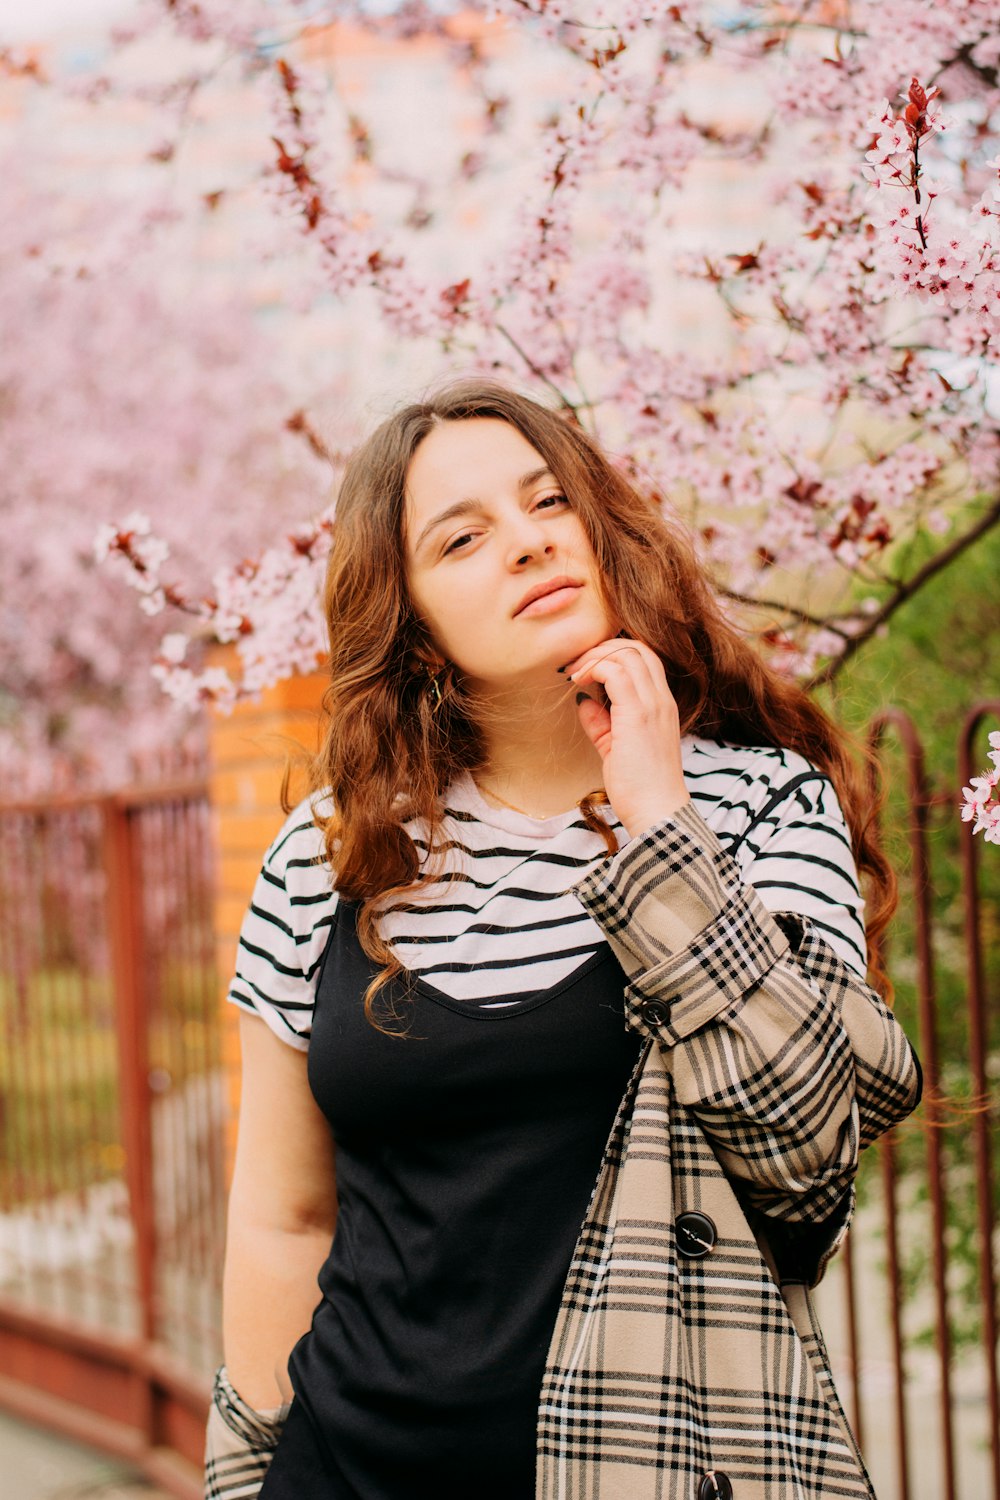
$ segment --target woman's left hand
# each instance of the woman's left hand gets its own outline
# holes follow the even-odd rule
[[[657,654],[636,639],[616,638],[599,643],[565,666],[565,674],[581,690],[598,683],[607,699],[606,707],[588,695],[579,702],[580,722],[603,760],[604,785],[610,804],[632,838],[672,815],[690,798],[683,777],[678,709]]]

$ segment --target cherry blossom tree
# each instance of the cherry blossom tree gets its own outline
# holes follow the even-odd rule
[[[270,89],[271,195],[291,241],[308,255],[315,291],[345,301],[369,296],[393,338],[435,340],[445,365],[485,367],[541,391],[611,442],[639,483],[687,513],[719,581],[790,670],[827,677],[942,565],[998,521],[997,335],[1000,331],[1000,174],[992,121],[999,106],[1000,0],[747,3],[502,0],[494,5],[370,7],[350,0],[259,6],[165,0],[150,7],[144,27],[169,26],[191,44],[183,107],[213,85],[221,51]],[[366,118],[344,99],[335,38],[349,28],[389,37],[433,37],[450,58],[456,88],[481,111],[477,135],[421,173],[400,168],[400,120]],[[311,652],[314,638],[287,608],[289,578],[322,565],[326,521],[234,578],[219,617],[224,635],[240,628],[252,686],[304,660],[289,631]],[[704,196],[707,169],[755,200],[727,227],[715,221],[700,244],[687,207],[692,192]],[[495,195],[518,183],[496,234],[464,239],[457,264],[453,228],[485,182]],[[706,339],[676,339],[672,312],[683,300],[704,311]],[[520,68],[547,58],[535,111],[516,94]],[[941,538],[933,557],[914,567],[909,546],[917,533]],[[184,692],[184,670],[168,670],[165,681]]]
[[[999,0],[473,0],[376,4],[360,0],[148,0],[140,20],[117,34],[115,58],[87,87],[98,110],[128,94],[151,112],[148,181],[159,181],[174,213],[212,213],[227,195],[258,196],[273,209],[272,269],[301,313],[329,303],[376,324],[393,347],[436,351],[429,368],[491,371],[544,395],[604,439],[639,485],[685,517],[734,613],[758,630],[778,665],[816,682],[830,678],[933,575],[1000,521],[998,382],[1000,311]],[[111,514],[100,542],[153,607],[179,605],[155,670],[181,702],[246,692],[314,662],[320,639],[316,602],[331,512],[299,527],[217,577],[207,603],[176,560],[164,566],[154,535]],[[239,87],[252,100],[262,168],[188,198],[177,172],[219,89]],[[204,632],[239,643],[243,672],[239,684],[191,665],[189,639]],[[390,91],[356,88],[360,37],[399,81],[411,47],[405,108]],[[162,53],[165,40],[180,50],[168,76],[144,77],[138,59]]]
[[[298,434],[281,430],[293,413],[287,394],[269,374],[273,353],[247,308],[233,298],[173,297],[158,281],[164,267],[158,256],[134,255],[130,271],[82,274],[75,245],[82,226],[76,217],[66,226],[62,204],[7,160],[0,237],[0,502],[5,546],[0,551],[0,769],[7,789],[37,790],[61,779],[120,782],[136,759],[173,745],[197,754],[200,723],[190,712],[178,721],[148,670],[158,651],[163,622],[126,609],[121,588],[97,569],[94,534],[107,517],[139,509],[156,516],[158,536],[147,540],[149,563],[176,566],[199,599],[210,600],[212,572],[238,561],[323,500],[328,470]],[[115,208],[104,200],[94,212]],[[132,522],[140,535],[148,522]]]

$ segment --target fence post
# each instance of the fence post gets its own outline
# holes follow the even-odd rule
[[[911,1500],[905,1369],[905,1344],[902,1325],[901,1275],[896,1195],[895,1149],[893,1135],[889,1131],[878,1143],[883,1188],[891,1332],[894,1372],[894,1412],[897,1466],[898,1500]]]
[[[896,1194],[896,1174],[894,1136],[891,1131],[881,1137],[877,1146],[884,1204],[891,1347],[893,1357],[895,1438],[898,1492],[897,1500],[910,1500],[909,1440],[906,1401],[905,1342],[902,1323],[901,1275]],[[888,936],[884,930],[872,942],[869,965],[886,973],[890,972]],[[878,716],[869,724],[868,745],[874,755],[880,750],[885,721]],[[867,766],[867,777],[872,806],[879,806],[880,776],[874,760]],[[876,821],[876,838],[882,839],[881,816]],[[853,1288],[849,1286],[852,1317],[854,1313]]]
[[[941,1423],[943,1493],[946,1500],[955,1500],[955,1463],[951,1379],[951,1335],[948,1307],[947,1272],[947,1231],[944,1182],[945,1174],[941,1139],[935,979],[931,935],[931,886],[928,847],[928,814],[930,802],[925,769],[923,747],[911,717],[902,709],[890,708],[875,716],[869,727],[869,744],[877,750],[887,727],[895,729],[906,756],[910,819],[908,835],[911,857],[911,876],[916,925],[916,948],[920,1046],[925,1082],[923,1106],[933,1234],[932,1259],[934,1280],[935,1328],[941,1382],[939,1407]]]
[[[135,1244],[136,1270],[141,1340],[148,1346],[156,1336],[155,1286],[155,1259],[156,1245],[149,1076],[148,1011],[144,1000],[143,909],[141,861],[136,842],[136,816],[123,801],[111,796],[103,801],[106,891],[115,1005],[122,1139],[125,1151],[125,1173]],[[137,1370],[136,1379],[142,1382],[141,1405],[145,1435],[150,1443],[154,1442],[153,1394],[147,1379]]]

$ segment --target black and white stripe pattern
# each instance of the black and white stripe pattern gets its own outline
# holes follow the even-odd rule
[[[487,805],[468,777],[451,787],[446,802],[447,880],[430,881],[411,898],[395,901],[383,919],[383,930],[406,968],[451,998],[484,1004],[534,994],[564,981],[605,939],[573,889],[607,859],[604,843],[575,810],[543,821]],[[695,809],[737,861],[742,882],[753,885],[765,908],[805,915],[850,968],[865,973],[863,912],[846,825],[831,783],[797,754],[768,747],[746,748],[688,736],[683,743],[685,775]],[[307,1048],[316,982],[337,899],[308,801],[294,809],[266,856],[243,927],[230,998],[244,1009],[258,1012],[282,1039],[301,1049]],[[607,810],[620,844],[627,842],[623,828]],[[406,829],[424,849],[419,825]]]

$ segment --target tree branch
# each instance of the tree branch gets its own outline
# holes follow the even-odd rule
[[[764,611],[780,612],[802,623],[818,628],[829,629],[849,640],[847,633],[838,627],[834,619],[820,617],[791,604],[756,597],[725,588],[719,588],[718,593],[725,598]],[[855,618],[849,615],[840,618]]]
[[[579,414],[578,406],[571,401],[565,394],[540,368],[506,328],[502,324],[496,323],[496,329],[508,342],[534,375],[546,385],[558,398],[563,407],[578,418]]]
[[[893,593],[857,634],[850,637],[843,652],[809,680],[806,687],[812,689],[834,680],[845,664],[890,618],[932,578],[1000,522],[1000,496],[976,523],[939,552],[907,580],[900,582]]]

